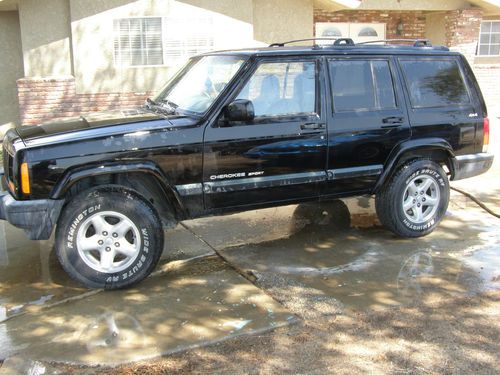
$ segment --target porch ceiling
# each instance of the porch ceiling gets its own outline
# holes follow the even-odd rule
[[[472,6],[477,6],[482,8],[486,14],[491,13],[500,13],[500,0],[314,0],[315,7],[333,11],[354,9],[365,10],[403,10],[443,11],[470,8]]]
[[[486,15],[491,14],[500,14],[500,0],[470,0],[470,3],[477,6],[481,7]]]
[[[0,11],[13,11],[18,9],[18,0],[0,0]]]

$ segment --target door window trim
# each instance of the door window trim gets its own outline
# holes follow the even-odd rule
[[[419,110],[424,110],[444,108],[450,107],[455,108],[460,108],[473,106],[473,97],[470,86],[461,65],[459,60],[453,56],[426,57],[422,58],[415,56],[406,56],[404,57],[398,57],[397,60],[401,73],[402,73],[404,89],[408,94],[408,101],[409,107],[412,111]],[[409,81],[406,72],[401,63],[401,61],[418,61],[452,61],[456,63],[463,83],[466,90],[469,101],[465,103],[461,103],[429,106],[415,106],[411,99],[411,92],[409,88]]]
[[[396,73],[396,67],[391,56],[341,56],[329,57],[326,58],[326,78],[328,81],[329,88],[328,88],[331,105],[331,111],[332,115],[359,112],[367,113],[374,112],[382,112],[398,110],[402,110],[401,104],[402,100],[400,98],[401,94],[398,89]],[[348,60],[375,61],[385,61],[388,63],[389,69],[391,75],[393,92],[394,93],[395,107],[379,109],[364,108],[356,110],[347,110],[337,111],[335,108],[335,104],[333,96],[333,83],[331,78],[330,61],[350,61]]]
[[[253,61],[244,79],[236,86],[220,109],[220,112],[211,126],[214,127],[220,127],[219,123],[223,114],[223,109],[229,104],[234,101],[241,91],[254,75],[257,70],[262,64],[271,63],[285,63],[308,62],[315,62],[315,112],[295,114],[286,114],[274,116],[266,116],[256,117],[251,123],[239,122],[233,123],[230,127],[244,126],[261,125],[280,123],[287,123],[291,121],[320,121],[322,117],[322,112],[324,112],[324,108],[322,108],[322,100],[321,95],[322,83],[321,77],[322,69],[321,60],[322,56],[310,56],[308,57],[300,56],[274,57],[268,57],[258,58]]]

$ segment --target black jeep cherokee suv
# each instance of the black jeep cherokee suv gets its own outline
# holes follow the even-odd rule
[[[286,47],[280,44],[261,49],[214,52],[194,57],[171,80],[156,98],[148,100],[142,108],[102,113],[9,131],[3,142],[4,167],[3,186],[6,191],[0,197],[0,217],[23,229],[31,239],[48,239],[56,225],[56,251],[62,266],[74,278],[89,287],[113,289],[137,283],[153,270],[163,250],[163,229],[189,218],[309,201],[325,201],[340,197],[375,194],[377,212],[382,223],[399,236],[416,237],[430,233],[442,219],[449,202],[449,181],[478,175],[489,169],[494,158],[487,152],[489,125],[485,104],[474,75],[464,57],[443,47],[433,47],[424,40],[411,45],[362,45],[342,38],[330,45],[306,47]]]

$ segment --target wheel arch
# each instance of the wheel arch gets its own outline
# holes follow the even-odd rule
[[[186,213],[180,198],[175,190],[168,183],[167,179],[159,167],[154,163],[149,161],[125,163],[121,162],[110,162],[73,168],[65,172],[53,189],[50,198],[55,199],[64,199],[68,200],[82,191],[101,185],[109,185],[122,186],[136,191],[155,207],[165,226],[170,226],[186,217]]]
[[[390,154],[384,166],[384,170],[379,177],[373,190],[376,194],[382,187],[392,176],[399,166],[413,159],[429,159],[447,166],[452,179],[456,169],[456,161],[452,146],[447,141],[440,138],[422,138],[424,139],[410,140],[400,143]]]

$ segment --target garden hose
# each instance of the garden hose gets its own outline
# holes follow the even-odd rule
[[[460,189],[453,187],[449,187],[453,190],[464,195],[473,201],[480,207],[487,212],[493,216],[500,218],[500,214],[494,212],[478,199],[469,193]]]

